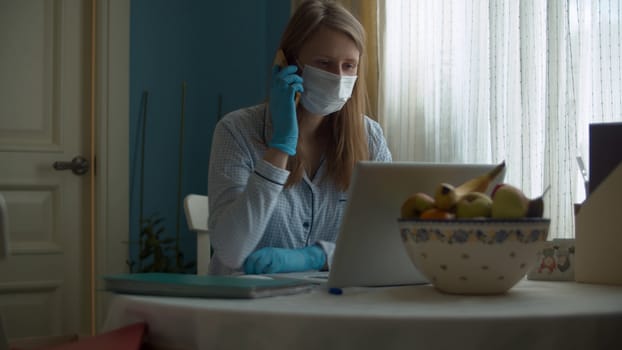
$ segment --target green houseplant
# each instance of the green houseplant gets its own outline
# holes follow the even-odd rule
[[[131,272],[168,272],[185,273],[192,272],[196,265],[195,261],[186,262],[180,246],[181,237],[180,233],[181,219],[182,182],[183,168],[183,154],[185,115],[186,82],[182,82],[180,122],[179,151],[177,181],[176,220],[175,237],[167,236],[163,218],[158,212],[145,216],[143,203],[144,193],[145,147],[149,92],[145,90],[142,95],[141,106],[142,110],[141,119],[140,175],[139,204],[139,236],[137,242],[129,242],[139,246],[137,261],[130,258],[126,261]]]

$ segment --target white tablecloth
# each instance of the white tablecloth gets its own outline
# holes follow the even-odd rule
[[[465,296],[442,294],[429,285],[375,288],[347,288],[342,295],[334,295],[321,288],[304,294],[248,300],[181,298],[119,295],[113,296],[104,327],[104,331],[141,321],[149,323],[149,342],[161,348],[182,349],[310,349],[314,350],[337,349],[544,349],[622,349],[622,287],[564,282],[535,281],[524,280],[503,296]]]

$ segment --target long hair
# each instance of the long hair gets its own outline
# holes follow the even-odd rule
[[[326,117],[322,127],[328,128],[327,160],[327,176],[335,181],[338,188],[343,191],[347,190],[354,167],[358,161],[369,159],[368,141],[364,123],[364,115],[369,104],[365,80],[366,65],[365,46],[365,30],[358,20],[347,10],[335,2],[323,0],[310,0],[302,3],[293,14],[281,38],[280,47],[284,52],[288,62],[295,62],[303,45],[322,26],[345,34],[354,42],[360,54],[356,82],[351,96],[342,109]],[[289,158],[287,169],[291,172],[285,187],[291,186],[301,181],[303,176],[305,159],[299,141],[296,155]]]

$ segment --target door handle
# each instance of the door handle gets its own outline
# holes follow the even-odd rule
[[[76,175],[83,175],[88,172],[90,166],[89,161],[85,158],[81,156],[76,156],[70,162],[64,161],[57,161],[53,163],[53,168],[56,170],[70,170]]]

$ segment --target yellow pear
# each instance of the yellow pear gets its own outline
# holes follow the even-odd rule
[[[492,204],[491,217],[495,218],[514,219],[526,217],[528,210],[530,201],[521,190],[514,186],[507,184],[502,184],[497,187],[494,192],[492,198]]]
[[[427,194],[422,192],[417,192],[408,197],[403,203],[401,207],[401,218],[407,219],[412,218],[416,218],[420,217],[421,213],[433,207],[434,205],[434,198]]]

